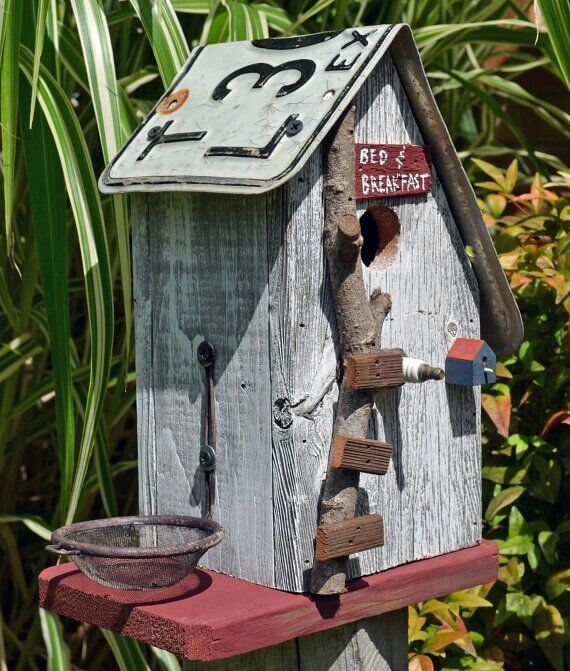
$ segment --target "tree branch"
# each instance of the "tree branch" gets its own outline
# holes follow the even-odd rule
[[[360,223],[356,215],[355,190],[354,139],[355,108],[352,104],[331,132],[326,150],[324,247],[327,257],[341,346],[343,369],[347,355],[355,354],[370,354],[380,351],[382,323],[391,306],[390,296],[376,290],[369,302],[365,291],[360,253],[362,245]],[[332,468],[329,462],[320,508],[319,525],[326,525],[352,518],[355,514],[359,480],[359,472]],[[333,435],[343,435],[366,439],[373,402],[372,392],[348,390],[343,380],[340,390]],[[330,595],[342,593],[345,587],[348,557],[323,562],[315,560],[311,576],[310,591],[315,594]]]

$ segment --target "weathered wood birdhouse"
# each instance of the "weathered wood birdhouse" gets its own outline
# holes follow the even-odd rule
[[[409,356],[442,368],[455,338],[485,338],[495,351],[511,351],[520,340],[520,318],[468,183],[433,100],[408,30],[400,26],[382,26],[307,36],[197,47],[186,66],[150,115],[105,172],[100,183],[104,192],[137,192],[133,224],[135,281],[141,510],[147,513],[201,514],[206,494],[200,460],[205,410],[203,370],[196,349],[205,339],[215,347],[216,483],[215,517],[225,528],[227,539],[204,558],[210,568],[257,583],[293,591],[307,590],[313,561],[319,502],[331,446],[338,389],[339,334],[323,247],[327,178],[326,136],[353,103],[356,108],[354,139],[330,160],[355,168],[356,184],[348,182],[362,227],[364,284],[369,295],[378,287],[391,296],[392,306],[382,332],[382,348],[401,348]],[[479,389],[436,382],[413,384],[378,380],[367,437],[390,444],[392,453],[384,474],[362,476],[357,499],[357,515],[380,514],[384,523],[384,544],[354,556],[348,568],[351,578],[476,544],[481,536]],[[464,251],[468,244],[475,251],[472,259]],[[394,365],[403,368],[396,353]]]
[[[480,379],[450,385],[441,377],[456,339],[484,340],[495,353],[512,352],[522,337],[520,317],[466,177],[434,101],[408,27],[399,25],[351,29],[314,35],[198,47],[157,106],[102,175],[100,188],[107,193],[134,192],[133,255],[135,273],[140,507],[144,514],[212,515],[224,527],[227,538],[204,557],[204,567],[260,585],[294,592],[339,593],[348,580],[478,545],[481,539]],[[447,563],[440,580],[454,573]]]

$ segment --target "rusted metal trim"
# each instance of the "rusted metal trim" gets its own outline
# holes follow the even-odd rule
[[[464,244],[472,247],[476,255],[470,259],[480,290],[480,308],[482,336],[498,354],[508,354],[517,349],[523,338],[523,327],[521,315],[499,261],[488,231],[484,223],[471,185],[460,161],[434,98],[409,26],[401,27],[390,46],[389,51],[409,101],[415,118],[425,142],[430,148],[431,159],[443,188],[453,217]]]

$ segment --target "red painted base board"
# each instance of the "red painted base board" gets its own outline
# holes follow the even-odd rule
[[[185,580],[171,588],[149,592],[121,591],[100,586],[83,575],[70,563],[47,568],[39,576],[39,593],[40,605],[61,615],[119,632],[124,635],[169,651],[186,659],[206,661],[230,657],[338,626],[353,621],[398,609],[423,600],[496,580],[498,567],[497,545],[490,541],[482,541],[478,546],[405,565],[350,582],[346,593],[338,597],[318,597],[275,590],[209,571],[198,569]]]

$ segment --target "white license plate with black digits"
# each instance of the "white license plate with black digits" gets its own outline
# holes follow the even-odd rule
[[[160,102],[103,174],[100,185],[104,191],[165,190],[175,185],[177,189],[246,192],[264,191],[289,179],[323,138],[378,61],[390,41],[385,38],[398,27],[377,26],[297,37],[222,44],[195,49],[184,69]]]

